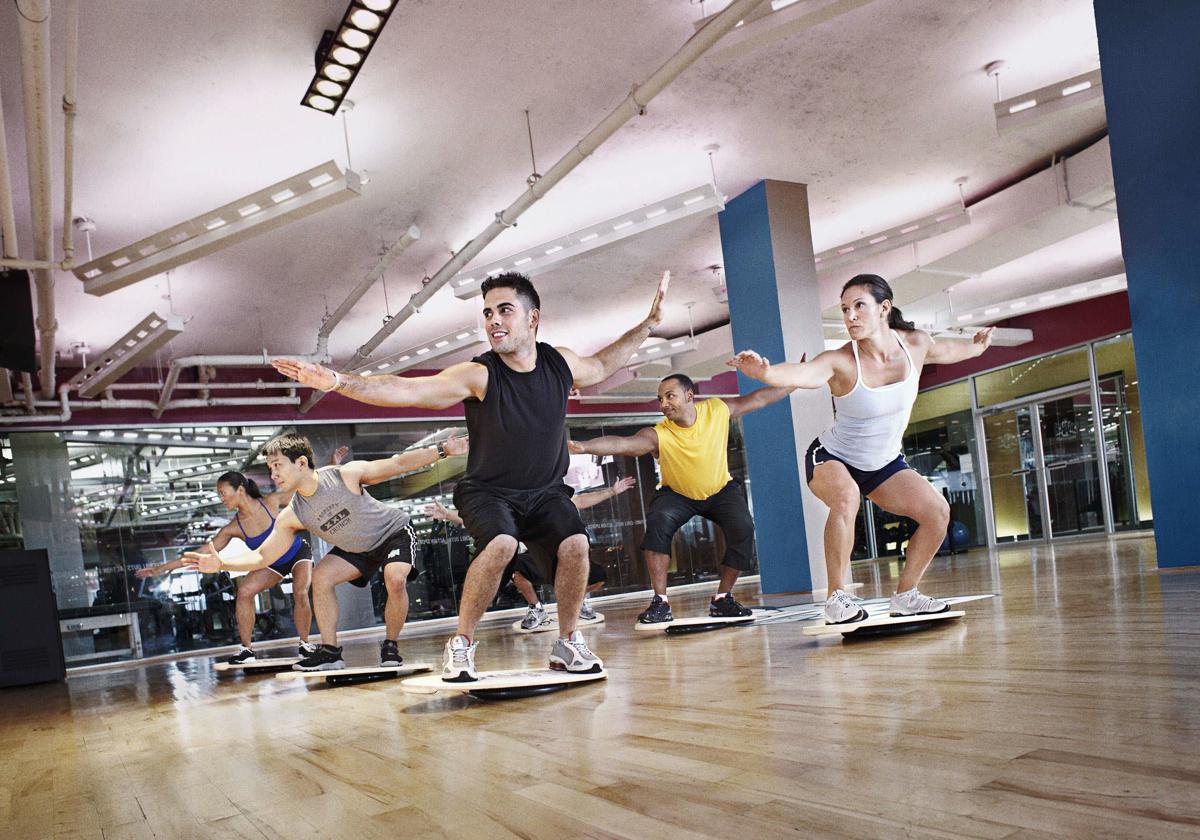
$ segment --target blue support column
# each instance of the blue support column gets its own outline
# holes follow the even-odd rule
[[[755,349],[773,362],[796,361],[806,352],[810,358],[824,349],[805,185],[764,180],[729,202],[719,220],[735,350]],[[745,416],[743,421],[763,592],[801,592],[825,587],[822,533],[826,509],[806,490],[802,462],[808,442],[830,421],[831,409],[827,390],[794,393],[791,398]],[[745,393],[760,385],[739,375],[740,392]]]
[[[1200,320],[1200,106],[1200,53],[1196,48],[1200,26],[1200,4],[1194,0],[1154,0],[1135,4],[1126,0],[1094,0],[1123,254],[1125,262],[1159,567],[1200,564],[1195,542],[1196,486],[1200,473],[1200,371],[1189,356],[1189,339]]]

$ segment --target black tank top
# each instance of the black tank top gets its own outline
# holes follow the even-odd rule
[[[471,360],[487,367],[489,376],[484,400],[471,398],[463,401],[470,442],[466,479],[505,489],[534,490],[562,483],[569,464],[565,419],[567,400],[574,378],[564,357],[551,345],[538,342],[536,368],[526,373],[514,371],[492,350]]]

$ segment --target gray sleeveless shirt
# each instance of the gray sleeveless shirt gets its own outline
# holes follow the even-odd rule
[[[364,488],[360,495],[350,491],[343,482],[340,466],[327,466],[316,470],[318,487],[316,493],[306,497],[299,492],[295,493],[290,505],[293,512],[310,534],[338,548],[355,553],[365,553],[377,548],[391,535],[408,524],[409,516],[400,509],[387,506],[369,495]]]

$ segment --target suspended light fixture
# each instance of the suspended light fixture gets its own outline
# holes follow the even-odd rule
[[[943,208],[929,215],[861,238],[822,252],[815,255],[814,259],[818,273],[823,273],[899,247],[929,238],[969,224],[970,218],[966,209],[960,203]]]
[[[93,260],[72,270],[88,294],[100,296],[140,281],[336,204],[361,195],[359,176],[349,169],[344,172],[331,160],[240,199]]]
[[[384,374],[393,374],[425,364],[435,359],[469,348],[487,345],[479,327],[472,325],[451,332],[355,369],[353,372],[366,376]]]
[[[488,277],[508,271],[518,271],[531,278],[583,254],[681,219],[715,214],[724,208],[724,198],[712,183],[707,183],[698,187],[646,205],[509,256],[501,260],[462,271],[453,277],[450,284],[456,296],[465,299],[479,295],[482,283]]]
[[[152,312],[99,356],[96,362],[76,374],[67,384],[76,388],[81,397],[92,397],[97,396],[140,362],[148,359],[159,349],[183,331],[183,320],[177,317],[164,318]]]
[[[1020,95],[999,101],[993,105],[998,133],[1021,128],[1048,116],[1071,112],[1103,103],[1103,88],[1100,68]]]
[[[337,28],[325,32],[315,54],[316,71],[301,101],[303,106],[332,115],[336,113],[388,19],[394,6],[394,0],[351,0]]]

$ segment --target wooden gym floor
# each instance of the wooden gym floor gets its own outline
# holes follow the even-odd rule
[[[919,633],[852,643],[802,638],[798,622],[680,637],[634,633],[629,626],[641,605],[605,609],[609,622],[587,635],[611,669],[608,682],[520,701],[484,702],[457,695],[409,696],[393,681],[345,689],[216,674],[205,658],[71,679],[65,684],[0,691],[0,838],[400,838],[621,837],[625,838],[774,837],[916,838],[1197,837],[1200,823],[1200,569],[1158,573],[1152,539],[1140,538],[985,552],[936,561],[924,588],[934,594],[1000,593],[995,600],[966,604],[967,619]],[[551,639],[492,629],[481,634],[480,668],[543,666]],[[889,587],[896,565],[885,561],[854,571],[868,598]],[[439,661],[442,638],[416,637],[400,645],[408,661]],[[355,641],[347,647],[350,664],[373,662],[375,642]],[[703,597],[679,598],[677,615],[702,610]]]

